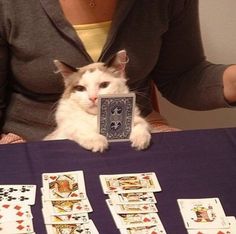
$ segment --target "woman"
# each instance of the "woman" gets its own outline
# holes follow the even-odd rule
[[[126,48],[129,58],[127,68],[128,84],[131,89],[137,91],[137,102],[144,116],[148,116],[153,111],[151,96],[152,83],[154,82],[164,97],[173,103],[182,107],[197,110],[205,110],[231,106],[228,104],[236,101],[236,66],[217,65],[207,62],[203,51],[199,27],[198,10],[198,0],[157,0],[153,1],[139,0],[49,0],[14,1],[0,0],[0,117],[2,124],[2,142],[9,142],[11,138],[30,140],[39,140],[52,131],[55,126],[53,111],[63,90],[63,83],[59,74],[53,73],[54,68],[52,60],[57,59],[77,68],[95,61],[105,61],[113,54],[122,49]]]

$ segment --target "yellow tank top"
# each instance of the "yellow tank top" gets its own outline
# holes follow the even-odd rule
[[[101,52],[106,41],[109,30],[111,25],[111,21],[107,21],[105,22],[91,24],[75,25],[73,25],[73,26],[84,45],[86,50],[93,60],[96,62],[100,56]]]

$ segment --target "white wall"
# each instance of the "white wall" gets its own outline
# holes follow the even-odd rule
[[[208,60],[215,63],[222,63],[229,64],[236,63],[236,0],[199,0],[200,14],[200,19],[203,43],[206,55]],[[159,95],[159,102],[161,113],[169,122],[173,126],[183,129],[219,128],[224,127],[236,127],[236,109],[221,109],[210,111],[191,111],[174,106]]]

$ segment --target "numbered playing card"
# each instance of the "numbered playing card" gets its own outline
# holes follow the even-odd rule
[[[0,223],[0,234],[28,234],[34,232],[33,227],[32,219],[28,219],[26,220],[20,220],[9,222]]]
[[[63,233],[68,234],[99,234],[97,229],[92,220],[89,220],[89,222],[84,224],[58,224],[46,225],[47,233],[48,234],[60,234],[58,233],[65,234]]]
[[[73,172],[52,173],[44,173],[42,176],[43,182],[43,186],[44,198],[47,200],[60,200],[79,199],[83,199],[87,196],[86,195],[83,172],[81,171],[71,171]]]
[[[110,141],[123,141],[128,140],[131,132],[133,122],[133,118],[135,107],[135,94],[133,93],[122,95],[101,95],[98,99],[98,129],[99,133],[105,136]]]
[[[85,223],[89,222],[89,218],[87,213],[78,214],[74,214],[58,215],[51,215],[51,214],[46,211],[48,210],[43,209],[44,223],[47,224],[65,224]]]
[[[18,220],[23,220],[32,218],[32,215],[30,206],[21,204],[19,203],[7,203],[3,202],[5,203],[0,203],[0,223],[5,222],[13,221]]]
[[[88,199],[84,199],[82,200],[66,200],[48,201],[44,201],[43,204],[44,209],[51,214],[57,215],[58,214],[72,214],[85,213],[92,212],[92,208],[90,204]]]
[[[36,185],[0,185],[0,202],[19,202],[23,204],[32,205],[35,203]]]
[[[229,228],[229,223],[226,217],[222,206],[219,199],[217,198],[207,198],[203,199],[179,199],[177,200],[184,222],[187,229],[196,229],[225,228]]]
[[[119,194],[117,193],[113,193],[109,194],[109,198],[110,198],[113,204],[134,204],[143,204],[152,203],[156,203],[156,200],[154,194],[151,192],[135,192],[131,193],[123,193]]]
[[[127,174],[105,175],[100,175],[100,179],[104,193],[107,194],[114,192],[120,193],[135,192],[150,192],[161,191],[161,188],[156,176],[154,172],[150,172],[146,173],[139,173]]]

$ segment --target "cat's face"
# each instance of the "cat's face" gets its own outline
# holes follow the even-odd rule
[[[69,99],[75,103],[81,108],[88,113],[96,115],[98,112],[98,99],[99,95],[106,94],[125,94],[129,92],[128,88],[126,84],[126,79],[124,73],[124,67],[117,63],[118,56],[108,64],[102,63],[94,63],[78,69],[75,69],[57,61],[55,63],[61,72],[64,78],[65,84],[65,89],[62,99]]]
[[[82,68],[71,76],[71,81],[67,83],[64,95],[62,96],[65,98],[69,98],[78,104],[82,108],[87,112],[91,114],[97,114],[98,110],[97,106],[98,104],[98,96],[104,94],[123,94],[128,93],[128,89],[126,85],[126,80],[124,77],[116,75],[116,71],[105,67],[103,64],[93,64]]]

